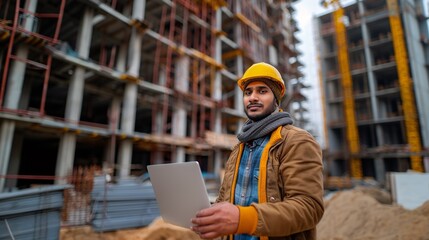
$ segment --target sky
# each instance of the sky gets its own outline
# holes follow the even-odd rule
[[[316,46],[313,31],[313,17],[328,11],[329,10],[322,7],[317,0],[300,0],[294,5],[296,10],[295,17],[300,30],[297,34],[297,37],[301,42],[298,48],[302,53],[300,60],[304,65],[303,71],[305,75],[303,79],[305,84],[311,87],[304,92],[308,99],[308,105],[307,107],[309,112],[308,116],[311,122],[309,127],[313,129],[315,133],[315,136],[319,143],[323,147],[325,146],[323,128],[323,112],[321,98],[321,93],[319,84],[318,69]]]

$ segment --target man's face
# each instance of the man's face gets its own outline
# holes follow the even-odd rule
[[[258,121],[266,117],[271,114],[275,110],[277,106],[275,97],[272,91],[264,82],[256,80],[248,84],[244,90],[243,100],[245,112],[248,118],[253,121]]]

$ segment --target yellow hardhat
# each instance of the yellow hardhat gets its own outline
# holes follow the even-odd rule
[[[264,62],[260,62],[254,64],[247,69],[241,79],[237,81],[238,86],[244,91],[245,87],[253,80],[269,80],[269,82],[265,81],[270,88],[273,92],[278,102],[280,102],[281,98],[285,95],[285,87],[284,82],[280,73],[275,67],[271,65]]]

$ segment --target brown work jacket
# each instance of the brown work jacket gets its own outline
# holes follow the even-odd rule
[[[257,226],[255,231],[249,234],[258,236],[262,239],[279,239],[310,240],[316,239],[316,226],[324,214],[322,168],[322,153],[319,145],[311,135],[306,131],[291,125],[287,125],[278,128],[273,132],[261,156],[260,162],[258,194],[259,202],[251,205],[257,209]],[[241,143],[234,147],[226,164],[224,178],[220,190],[217,202],[227,201],[232,202],[234,191],[233,185],[236,181],[239,163],[245,145]]]

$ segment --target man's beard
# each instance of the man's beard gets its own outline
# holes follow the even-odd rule
[[[265,111],[258,115],[254,116],[250,116],[248,113],[247,106],[246,109],[245,114],[246,114],[248,118],[254,122],[260,121],[261,120],[270,115],[276,110],[277,106],[276,102],[274,100],[270,108],[267,108]]]

